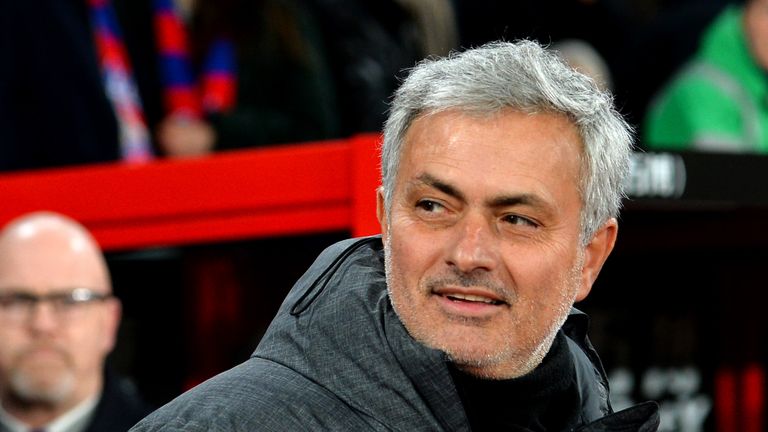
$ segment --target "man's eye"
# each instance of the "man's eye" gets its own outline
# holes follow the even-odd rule
[[[20,306],[25,307],[32,305],[36,303],[36,298],[32,296],[20,294],[21,295],[16,295],[11,298],[12,303],[16,306]]]
[[[444,208],[443,207],[442,205],[436,202],[429,200],[420,200],[416,205],[416,207],[425,211],[430,212],[434,212],[439,211]]]
[[[16,308],[27,307],[27,306],[35,303],[35,299],[31,297],[23,295],[9,295],[0,297],[0,307],[7,308]]]
[[[9,297],[4,296],[0,297],[0,307],[7,308],[8,308],[14,305],[14,299],[10,297]]]
[[[538,227],[538,224],[527,218],[517,215],[508,215],[504,217],[505,221],[513,225],[533,227]]]
[[[82,303],[68,295],[67,296],[55,297],[52,298],[51,301],[56,307],[63,308],[70,308]]]

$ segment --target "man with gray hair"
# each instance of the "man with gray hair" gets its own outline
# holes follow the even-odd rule
[[[535,42],[495,43],[417,65],[396,93],[384,133],[382,152],[382,185],[377,194],[382,236],[344,241],[327,249],[292,289],[251,359],[191,390],[140,423],[134,430],[254,430],[593,431],[655,431],[659,422],[656,404],[650,402],[613,414],[608,398],[608,384],[598,357],[586,336],[586,317],[571,306],[587,296],[617,237],[617,219],[632,143],[630,129],[613,107],[611,97]]]

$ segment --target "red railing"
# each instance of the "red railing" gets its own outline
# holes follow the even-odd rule
[[[262,236],[274,236],[348,229],[352,235],[364,235],[379,232],[375,216],[375,190],[379,183],[377,152],[379,135],[361,135],[349,139],[233,151],[196,159],[161,160],[139,165],[117,163],[0,174],[0,225],[28,211],[49,210],[64,213],[80,221],[91,230],[105,251],[230,240]]]

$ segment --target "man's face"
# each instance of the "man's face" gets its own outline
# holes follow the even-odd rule
[[[750,0],[746,7],[744,17],[744,24],[751,52],[757,62],[764,70],[768,70],[768,0]]]
[[[97,392],[101,381],[103,360],[114,344],[114,335],[119,319],[119,305],[115,299],[76,306],[66,314],[59,314],[49,302],[38,303],[25,318],[12,320],[0,310],[0,392],[4,398],[10,397],[29,403],[40,403],[55,406],[76,403]],[[75,288],[88,288],[102,294],[108,293],[108,282],[105,270],[95,251],[81,238],[56,235],[44,235],[33,240],[8,239],[0,244],[0,293],[12,292],[39,295],[70,292]]]
[[[411,335],[426,345],[446,352],[458,366],[475,375],[496,378],[509,378],[527,373],[540,363],[575,300],[585,297],[615,238],[615,221],[609,222],[596,236],[598,245],[579,245],[581,199],[578,189],[581,143],[576,128],[564,117],[552,114],[526,114],[509,110],[492,117],[475,117],[453,111],[418,118],[408,130],[389,214],[383,211],[383,198],[379,194],[379,214],[385,245],[388,287],[393,306]]]

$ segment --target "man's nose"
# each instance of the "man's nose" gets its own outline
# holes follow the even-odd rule
[[[452,246],[448,258],[449,264],[465,274],[478,269],[492,271],[496,266],[498,256],[497,249],[497,239],[494,234],[492,224],[482,215],[466,215],[459,224],[454,225],[455,232]]]
[[[58,327],[61,323],[57,316],[56,311],[51,303],[45,301],[41,301],[34,304],[30,311],[30,326],[34,331],[41,332],[46,332],[51,331]]]

